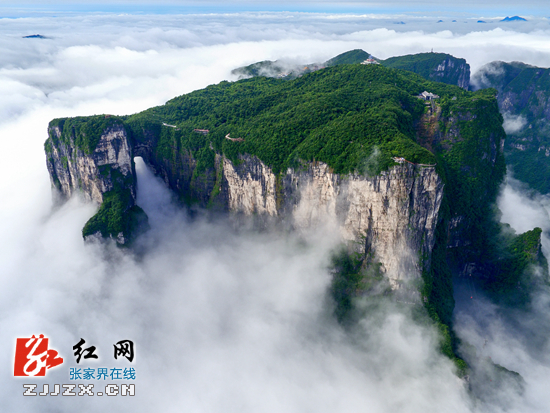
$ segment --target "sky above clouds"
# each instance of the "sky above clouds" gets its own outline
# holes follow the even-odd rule
[[[153,2],[149,0],[124,0],[106,1],[102,0],[88,1],[57,0],[49,1],[23,0],[18,2],[5,0],[0,3],[15,12],[30,13],[34,11],[92,11],[142,13],[209,13],[251,11],[289,11],[343,13],[347,12],[360,13],[427,13],[431,14],[452,13],[458,15],[476,15],[490,17],[513,15],[524,13],[530,16],[544,16],[548,14],[543,0],[527,0],[518,5],[517,1],[507,0],[498,1],[494,0],[481,2],[470,0],[455,1],[449,0],[424,0],[411,2],[407,0],[379,1],[346,1],[340,2],[312,0],[284,1],[271,1],[245,0],[226,2],[220,1],[164,0]]]
[[[278,13],[242,12],[198,14],[124,14],[122,1],[118,13],[42,13],[30,2],[1,2],[3,13],[19,9],[20,13],[0,20],[0,286],[0,328],[3,348],[9,348],[13,339],[43,331],[63,349],[68,363],[51,372],[50,383],[65,383],[72,360],[67,347],[82,337],[102,349],[123,336],[133,338],[137,346],[138,395],[134,401],[93,399],[84,407],[80,398],[23,400],[20,382],[11,377],[12,352],[0,352],[0,405],[14,412],[129,410],[140,412],[160,411],[319,412],[442,412],[543,412],[548,405],[548,340],[535,350],[509,332],[498,311],[488,304],[485,311],[493,322],[491,329],[484,329],[467,309],[457,315],[461,335],[479,349],[487,339],[484,354],[523,374],[529,386],[525,396],[510,395],[506,406],[475,404],[468,396],[464,383],[453,374],[451,363],[438,353],[436,331],[413,323],[407,310],[382,305],[351,334],[342,330],[332,319],[326,293],[330,280],[326,257],[337,242],[329,228],[300,237],[249,232],[201,221],[193,222],[172,204],[167,188],[138,160],[139,202],[151,218],[152,231],[141,241],[147,253],[141,256],[82,242],[80,229],[97,208],[76,198],[60,208],[53,208],[43,146],[51,118],[107,113],[124,114],[138,112],[177,96],[232,77],[232,68],[266,59],[290,58],[302,62],[323,61],[347,50],[361,48],[380,58],[434,50],[466,58],[474,70],[493,60],[518,60],[550,68],[550,27],[546,17],[530,18],[529,23],[479,24],[464,2],[460,4],[462,20],[454,24],[448,13],[441,24],[434,17],[403,12],[405,2],[393,12],[330,13],[328,2],[244,3],[242,7],[318,7],[327,13]],[[499,202],[506,218],[519,232],[537,225],[550,229],[547,198],[526,198],[520,186],[508,186]],[[521,320],[540,326],[550,325],[542,293],[534,312]],[[68,11],[81,2],[38,2],[49,11],[64,5]],[[538,2],[524,3],[520,12],[534,14]],[[345,7],[364,7],[365,2],[347,2]],[[23,39],[30,34],[43,34],[47,39]],[[508,128],[518,123],[509,118]]]

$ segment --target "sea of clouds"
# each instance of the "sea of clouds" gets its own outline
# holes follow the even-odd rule
[[[64,14],[0,20],[0,283],[0,349],[0,403],[6,411],[34,412],[103,411],[107,408],[126,411],[257,412],[362,411],[375,412],[543,412],[550,403],[549,343],[544,333],[550,331],[547,293],[541,292],[529,314],[508,315],[479,296],[476,305],[459,297],[456,318],[459,335],[502,365],[523,374],[527,385],[524,395],[508,392],[506,397],[476,402],[468,393],[465,382],[454,376],[452,363],[439,354],[437,332],[414,323],[407,312],[388,303],[361,321],[354,331],[345,331],[335,322],[327,292],[330,282],[329,257],[339,240],[328,227],[309,234],[260,233],[223,224],[191,219],[174,205],[166,187],[137,159],[139,203],[149,215],[152,230],[140,240],[141,249],[134,253],[82,241],[81,228],[97,208],[76,198],[54,209],[43,147],[51,118],[108,113],[125,114],[138,112],[174,97],[232,77],[231,69],[261,60],[285,58],[318,63],[350,49],[361,48],[380,58],[432,50],[466,58],[474,71],[491,60],[515,60],[550,67],[550,24],[545,18],[507,25],[477,24],[470,18],[443,18],[382,15],[333,15],[298,13],[239,13],[201,15],[156,15]],[[124,338],[136,342],[136,397],[23,397],[23,382],[12,377],[15,338],[44,332],[66,362],[50,371],[44,383],[69,383],[69,367],[76,367],[70,348],[81,338],[98,348],[99,360],[85,362],[92,367],[128,367],[128,363],[112,358],[112,344]],[[520,185],[509,181],[500,200],[504,220],[520,232],[536,226],[550,229],[546,197],[530,195]],[[45,39],[22,37],[40,33]],[[522,320],[519,326],[508,320]]]

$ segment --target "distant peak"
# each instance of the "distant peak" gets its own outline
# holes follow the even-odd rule
[[[527,21],[526,19],[519,16],[515,16],[511,17],[507,17],[501,20],[501,22],[519,21]]]
[[[23,36],[23,38],[34,38],[43,39],[47,39],[48,37],[38,34],[35,34],[31,35]]]

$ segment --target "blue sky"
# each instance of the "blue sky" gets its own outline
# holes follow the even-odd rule
[[[460,1],[442,0],[425,0],[412,2],[406,0],[385,2],[376,0],[370,1],[348,1],[342,2],[309,0],[287,1],[244,1],[230,2],[212,1],[162,0],[157,2],[120,0],[107,2],[103,1],[87,1],[77,0],[65,1],[61,0],[49,1],[24,0],[16,2],[2,0],[0,4],[0,8],[4,14],[9,13],[21,15],[48,12],[90,12],[143,13],[167,14],[174,13],[210,13],[252,11],[291,11],[341,13],[416,13],[443,15],[476,15],[485,17],[515,15],[526,15],[543,16],[550,15],[544,0],[531,0],[523,1],[518,5],[518,1],[504,0],[481,1],[464,0]]]

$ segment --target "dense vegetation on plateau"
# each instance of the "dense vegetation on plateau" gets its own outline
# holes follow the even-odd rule
[[[187,151],[207,162],[214,152],[222,153],[237,162],[239,154],[254,154],[277,173],[296,164],[297,160],[325,162],[338,173],[361,171],[365,161],[377,146],[380,150],[379,171],[393,165],[392,156],[401,156],[415,163],[435,164],[435,156],[416,142],[415,122],[424,113],[425,105],[416,95],[427,89],[446,98],[457,97],[455,104],[463,104],[476,99],[476,95],[454,87],[427,81],[416,75],[375,65],[341,65],[320,70],[291,81],[260,77],[232,83],[225,82],[173,99],[166,104],[125,118],[125,123],[138,143],[153,133],[157,139],[156,154],[158,158],[172,159],[174,151]],[[210,130],[206,136],[192,131],[199,128]],[[238,143],[225,138],[229,133],[231,138],[243,138]]]
[[[86,154],[91,154],[95,149],[100,140],[101,136],[105,130],[116,125],[122,125],[122,120],[118,117],[99,115],[94,116],[55,119],[50,122],[50,128],[54,127],[58,127],[62,132],[59,140],[67,145],[73,142],[76,147],[80,149]],[[58,138],[50,131],[50,138],[52,142],[46,142],[46,152],[51,151],[51,143],[57,145]]]

